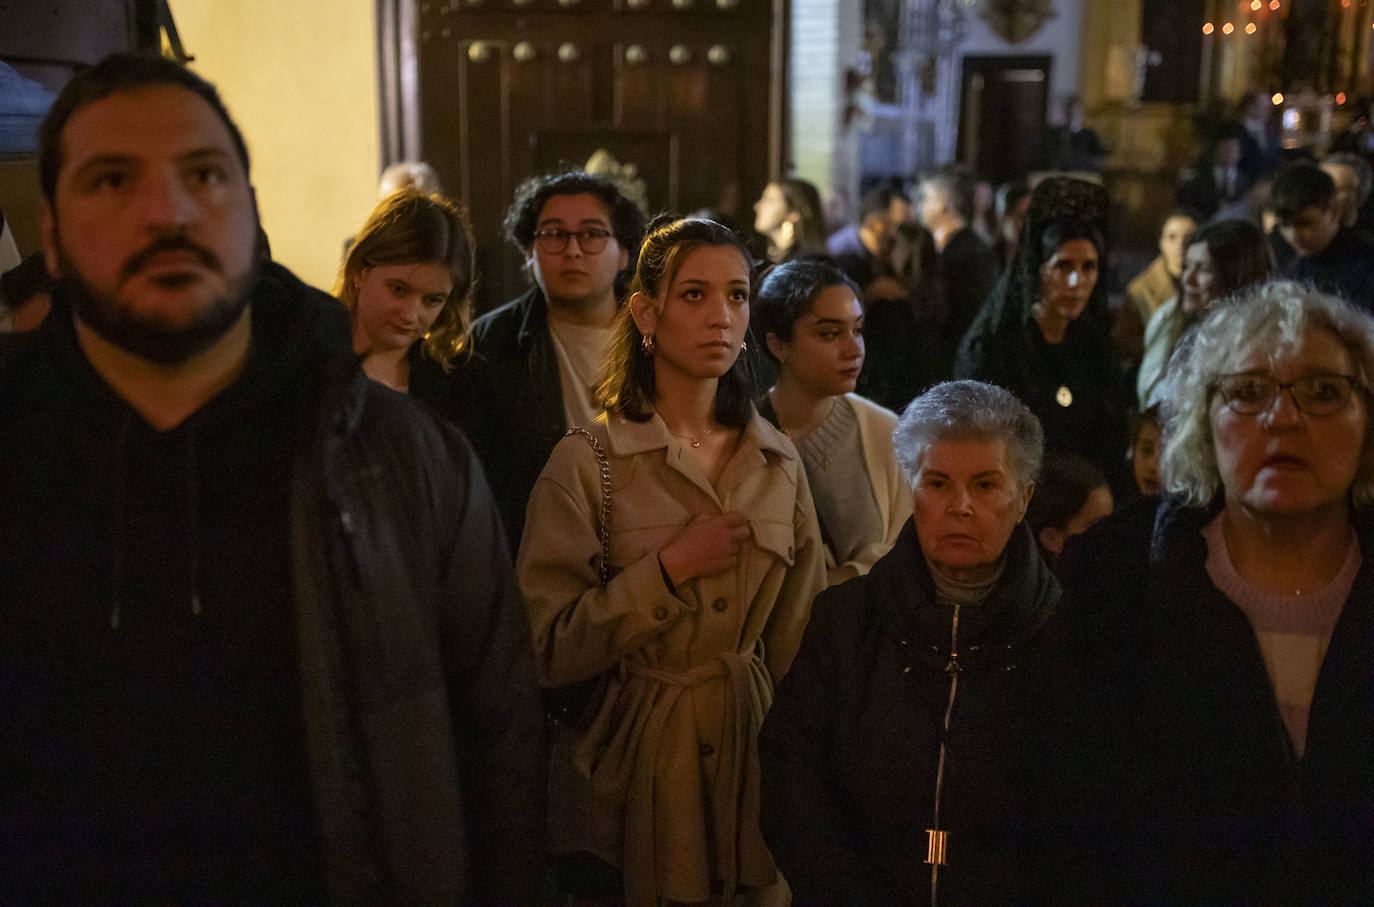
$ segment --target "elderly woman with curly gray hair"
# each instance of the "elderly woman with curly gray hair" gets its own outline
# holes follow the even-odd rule
[[[1052,901],[1063,892],[1048,882],[1064,869],[1056,819],[1063,736],[1059,729],[1061,667],[1059,589],[1023,520],[1042,458],[1043,432],[1034,414],[1008,391],[973,380],[939,383],[908,405],[893,435],[897,458],[913,491],[913,513],[892,549],[866,575],[825,591],[816,599],[800,652],[780,688],[761,735],[764,833],[797,903],[908,904],[987,904]]]
[[[1183,903],[1366,903],[1374,888],[1374,570],[1363,554],[1374,545],[1374,461],[1368,398],[1374,383],[1374,319],[1345,303],[1289,282],[1273,282],[1212,308],[1174,355],[1164,386],[1165,438],[1161,469],[1166,494],[1119,513],[1071,543],[1059,567],[1067,602],[1084,617],[1078,628],[1098,659],[1082,688],[1099,769],[1102,865],[1117,867],[1118,894],[1132,901]]]

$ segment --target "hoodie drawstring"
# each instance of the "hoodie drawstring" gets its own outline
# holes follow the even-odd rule
[[[133,419],[132,414],[126,414],[115,436],[112,487],[113,511],[111,532],[113,543],[111,570],[111,597],[110,626],[112,630],[119,630],[122,611],[122,600],[124,573],[124,532],[123,517],[125,510],[125,489],[127,468],[125,450]]]

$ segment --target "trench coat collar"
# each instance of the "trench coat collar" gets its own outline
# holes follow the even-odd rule
[[[772,427],[755,411],[742,431],[740,442],[714,484],[710,481],[692,457],[683,457],[682,442],[672,436],[657,413],[653,413],[647,421],[641,422],[603,417],[606,421],[609,452],[614,456],[625,456],[661,450],[668,467],[676,471],[724,509],[731,490],[746,476],[768,465],[771,450],[775,462],[796,460],[795,449],[778,430]]]
[[[606,418],[607,433],[609,441],[609,453],[615,456],[629,456],[657,449],[667,448],[673,439],[661,417],[654,411],[647,420],[639,422],[624,418]],[[784,460],[793,460],[796,456],[796,450],[781,432],[766,421],[755,411],[742,433],[741,445],[751,443],[762,453],[772,452]]]

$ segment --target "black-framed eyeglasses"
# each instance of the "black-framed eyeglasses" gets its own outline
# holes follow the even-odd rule
[[[1214,384],[1216,390],[1226,404],[1235,412],[1247,415],[1255,415],[1268,411],[1281,391],[1288,390],[1297,409],[1310,416],[1329,416],[1341,412],[1348,403],[1353,392],[1359,385],[1354,377],[1340,374],[1324,373],[1306,375],[1291,382],[1278,382],[1272,376],[1261,373],[1236,373],[1218,376]]]
[[[579,247],[583,253],[594,255],[603,251],[613,234],[603,228],[587,228],[577,231],[568,231],[561,228],[548,228],[535,232],[535,240],[541,251],[550,254],[561,254],[566,248],[570,237],[576,237]]]

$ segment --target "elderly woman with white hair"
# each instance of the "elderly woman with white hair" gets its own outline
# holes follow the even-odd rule
[[[1374,462],[1368,404],[1374,373],[1374,319],[1345,303],[1289,282],[1273,282],[1213,308],[1175,354],[1164,388],[1165,438],[1161,469],[1166,495],[1123,512],[1071,543],[1059,567],[1068,602],[1096,618],[1080,627],[1102,658],[1084,689],[1106,691],[1095,706],[1106,792],[1104,841],[1112,838],[1128,869],[1123,900],[1180,903],[1367,903],[1374,886],[1374,575],[1363,553],[1373,544]]]
[[[1056,835],[1046,833],[1054,798],[1048,763],[1058,759],[1051,688],[1058,671],[1059,588],[1023,521],[1042,458],[1043,432],[1034,414],[1006,390],[970,380],[939,383],[909,405],[893,434],[897,458],[913,491],[914,512],[891,551],[867,573],[817,597],[800,652],[779,689],[761,735],[764,834],[799,903],[1000,903],[1045,900],[1054,894],[1041,888],[1053,868],[1041,849]]]

